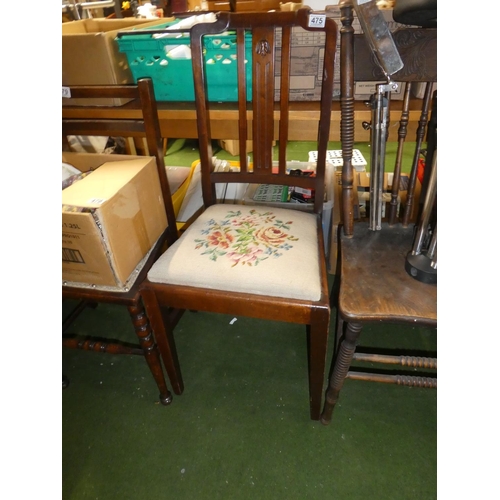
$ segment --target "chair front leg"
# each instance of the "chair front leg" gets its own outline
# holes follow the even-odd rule
[[[154,341],[153,334],[142,304],[139,301],[136,305],[127,307],[133,323],[136,334],[138,338],[147,363],[160,391],[160,402],[164,405],[169,405],[172,401],[172,396],[167,386],[162,368],[160,356],[157,346]]]
[[[321,421],[325,426],[330,423],[334,407],[338,400],[339,394],[351,364],[352,360],[361,331],[362,327],[362,323],[347,323],[346,333],[340,345],[340,348],[335,360],[333,372],[331,376],[328,391],[327,389],[325,404],[321,417]]]
[[[163,315],[154,291],[146,288],[141,290],[142,298],[159,350],[173,390],[175,394],[181,395],[184,389],[184,386],[173,333],[173,328],[168,319],[168,314]]]
[[[312,324],[308,326],[309,358],[309,382],[310,404],[310,418],[313,420],[319,420],[321,411],[325,375],[330,315],[328,310],[321,310]]]

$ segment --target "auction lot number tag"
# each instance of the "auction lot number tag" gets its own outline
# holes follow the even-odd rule
[[[308,27],[312,27],[321,28],[325,26],[326,19],[326,15],[324,14],[310,14],[309,16]]]

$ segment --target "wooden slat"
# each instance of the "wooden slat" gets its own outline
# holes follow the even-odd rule
[[[272,166],[272,143],[274,135],[274,74],[275,40],[274,26],[260,27],[255,28],[252,35],[253,77],[253,142],[253,154],[254,172],[263,169],[270,170]]]
[[[242,28],[237,28],[237,57],[238,79],[238,109],[239,113],[238,118],[238,131],[240,166],[241,172],[246,172],[248,167],[247,162],[247,153],[246,142],[248,137],[247,112],[247,94],[248,90],[246,84],[246,57],[245,30]]]

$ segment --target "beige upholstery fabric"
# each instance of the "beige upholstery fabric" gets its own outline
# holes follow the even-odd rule
[[[188,285],[213,289],[251,293],[316,301],[321,295],[318,257],[317,224],[315,215],[295,210],[258,206],[218,204],[208,208],[162,256],[149,271],[148,279],[153,282]]]

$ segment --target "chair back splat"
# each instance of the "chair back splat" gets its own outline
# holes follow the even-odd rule
[[[102,287],[89,284],[63,282],[62,291],[63,299],[76,300],[77,304],[63,321],[63,347],[115,354],[138,354],[144,356],[160,392],[160,403],[167,405],[172,401],[172,396],[167,386],[161,363],[160,352],[162,346],[156,342],[146,316],[139,291],[139,285],[146,276],[151,266],[161,253],[166,243],[173,244],[177,239],[177,230],[175,217],[162,149],[162,140],[152,79],[140,79],[136,85],[114,85],[70,86],[69,91],[72,98],[85,99],[118,98],[131,100],[132,105],[138,108],[138,119],[97,119],[75,118],[62,120],[63,145],[68,136],[89,136],[122,137],[132,141],[139,139],[145,140],[147,153],[155,158],[168,226],[145,256],[136,267],[123,287]],[[138,341],[137,345],[122,340],[123,336],[118,333],[83,337],[77,334],[69,334],[67,331],[77,317],[89,306],[94,307],[100,303],[109,303],[122,305],[127,307]],[[171,311],[171,321],[176,322],[177,311]],[[84,117],[86,106],[77,106]]]
[[[337,29],[335,20],[325,17],[323,27],[313,28],[315,16],[307,8],[292,12],[218,13],[215,22],[194,25],[190,31],[204,210],[174,244],[154,264],[140,290],[157,339],[169,347],[172,357],[163,359],[173,387],[182,387],[182,376],[178,368],[172,325],[162,317],[161,310],[167,307],[190,311],[198,310],[303,324],[308,332],[310,417],[319,420],[324,385],[326,350],[330,312],[322,217],[325,194],[326,155],[330,131]],[[311,126],[318,127],[317,164],[307,172],[290,167],[287,157],[287,144],[290,126],[290,86],[292,29],[301,29],[317,33],[324,44],[324,57],[318,68],[322,86],[321,100]],[[204,38],[217,37],[222,33],[229,33],[236,38],[236,52],[231,63],[238,76],[238,118],[239,164],[224,165],[213,158],[210,124],[210,82],[207,78],[207,66],[222,62],[205,60],[203,52]],[[233,183],[264,186],[274,185],[286,191],[299,188],[313,196],[306,210],[292,203],[270,204],[226,202],[218,193],[217,186]],[[252,141],[253,150],[251,156],[247,148],[248,141]],[[273,149],[275,139],[279,142],[277,154]]]

